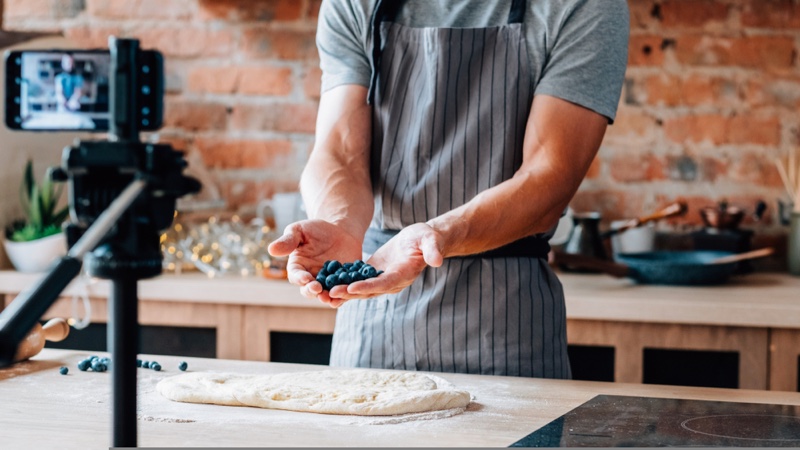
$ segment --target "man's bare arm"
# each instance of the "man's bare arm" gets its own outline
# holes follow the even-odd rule
[[[369,169],[371,138],[371,107],[366,103],[367,89],[357,85],[345,85],[328,90],[321,98],[317,122],[315,145],[301,178],[301,189],[309,218],[324,220],[339,226],[346,230],[361,242],[372,218],[373,206],[371,183]]]
[[[607,119],[599,114],[561,99],[542,95],[535,97],[527,125],[523,147],[523,164],[511,179],[483,192],[464,205],[429,221],[428,225],[443,236],[443,253],[445,257],[474,254],[493,249],[529,235],[547,231],[556,224],[563,210],[576,192],[599,148],[607,126]]]

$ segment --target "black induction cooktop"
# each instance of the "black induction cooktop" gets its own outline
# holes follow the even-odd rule
[[[800,447],[800,406],[707,401],[599,395],[515,443],[510,447],[666,447],[670,446],[727,447]]]

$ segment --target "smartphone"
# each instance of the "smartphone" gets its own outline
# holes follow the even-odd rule
[[[110,114],[110,52],[105,50],[44,50],[7,52],[5,59],[6,78],[5,83],[5,125],[14,130],[37,131],[73,131],[104,132],[109,130]],[[148,50],[139,52],[139,60],[136,67],[137,87],[135,94],[138,107],[137,120],[142,131],[153,131],[161,128],[163,115],[163,58],[159,52]]]

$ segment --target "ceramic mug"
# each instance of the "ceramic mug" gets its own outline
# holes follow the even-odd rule
[[[261,201],[257,206],[257,214],[260,220],[264,221],[265,211],[268,207],[272,212],[275,222],[275,228],[278,235],[283,234],[284,229],[290,224],[307,218],[302,198],[300,192],[288,192],[286,193],[277,193],[270,199]]]

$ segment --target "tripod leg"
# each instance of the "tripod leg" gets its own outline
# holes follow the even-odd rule
[[[138,310],[137,279],[113,279],[111,295],[109,301],[109,317],[108,340],[111,353],[113,366],[111,372],[113,386],[112,413],[113,432],[112,441],[114,447],[137,447],[137,377],[136,360],[139,338],[138,331]]]

